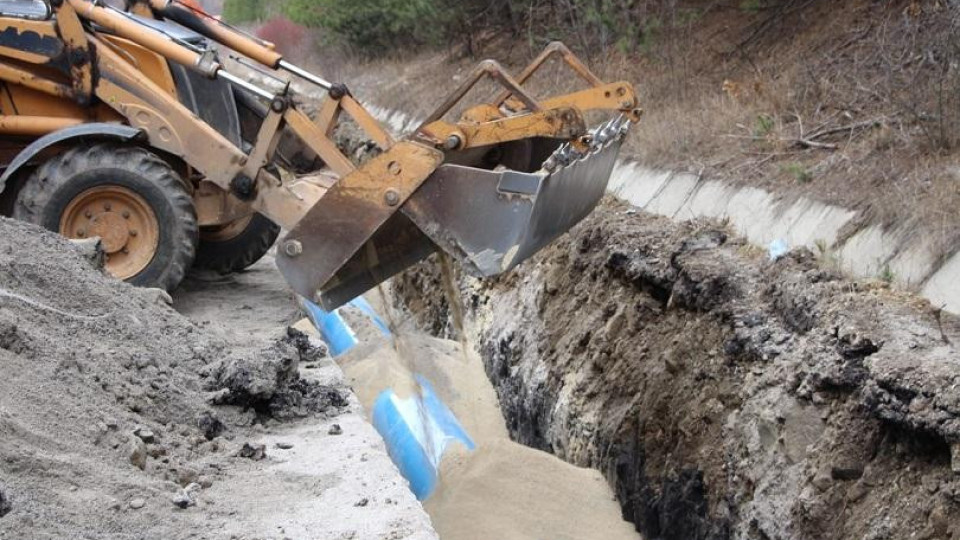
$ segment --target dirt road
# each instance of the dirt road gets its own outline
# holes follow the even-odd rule
[[[232,505],[222,529],[224,536],[239,535],[255,538],[282,533],[282,537],[299,538],[363,539],[400,538],[423,540],[435,538],[429,520],[386,454],[381,438],[363,418],[355,398],[351,397],[353,405],[349,411],[334,417],[288,424],[268,424],[259,430],[262,434],[254,444],[264,444],[273,458],[264,464],[245,467],[242,472],[219,484],[212,495],[222,497]],[[280,275],[270,255],[243,272],[225,276],[203,273],[193,273],[174,295],[174,308],[210,332],[220,334],[234,346],[256,351],[283,329],[299,320],[301,315],[293,294]],[[313,365],[307,364],[302,371],[304,376],[330,384],[340,384],[343,376],[336,364],[327,358]]]

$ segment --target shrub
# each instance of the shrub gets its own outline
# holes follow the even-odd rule
[[[756,121],[756,125],[754,129],[754,136],[759,137],[763,137],[770,133],[775,126],[775,122],[772,116],[762,113],[757,115]]]
[[[278,16],[270,19],[257,29],[256,36],[260,38],[275,43],[277,51],[285,56],[289,56],[302,50],[306,43],[308,36],[308,32],[306,28],[282,16]]]
[[[240,23],[260,20],[263,16],[263,3],[259,0],[224,0],[223,13],[223,18],[230,23]]]
[[[440,35],[448,17],[453,17],[441,10],[440,0],[354,0],[350,2],[339,0],[289,0],[284,6],[284,11],[290,18],[299,23],[328,30],[332,35],[364,53],[377,54],[389,53],[399,48],[435,43]]]
[[[801,183],[809,183],[813,181],[813,173],[810,171],[801,164],[796,162],[792,162],[782,165],[782,170],[793,176],[795,180]]]

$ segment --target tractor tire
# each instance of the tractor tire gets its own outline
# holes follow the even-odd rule
[[[166,162],[143,148],[106,143],[92,146],[75,147],[46,161],[33,172],[18,195],[13,214],[15,218],[36,224],[69,238],[100,237],[105,254],[105,268],[109,273],[134,285],[172,290],[181,282],[194,260],[198,241],[198,225],[192,198],[179,176]]]
[[[260,214],[254,214],[229,224],[218,227],[202,227],[195,266],[223,274],[240,271],[250,266],[262,258],[270,250],[280,233],[280,227]]]

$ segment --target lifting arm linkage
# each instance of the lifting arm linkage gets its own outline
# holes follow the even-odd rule
[[[200,53],[177,42],[165,35],[131,18],[122,12],[96,4],[88,0],[65,0],[76,12],[79,17],[89,20],[113,32],[117,35],[140,45],[170,60],[195,70],[209,78],[221,78],[230,82],[266,99],[272,99],[275,95],[225,71],[216,59],[212,51],[205,53]]]
[[[634,122],[638,121],[642,113],[633,86],[627,82],[606,83],[589,70],[581,60],[561,42],[552,42],[514,80],[514,85],[521,88],[554,56],[560,57],[564,64],[589,85],[588,89],[539,100],[539,106],[544,109],[574,108],[582,112],[593,110],[608,110],[621,112]],[[490,103],[479,105],[468,110],[463,114],[462,121],[482,121],[491,123],[512,113],[537,112],[528,105],[531,98],[527,93],[519,93],[513,88],[508,86]]]
[[[330,90],[334,84],[305,69],[286,61],[269,43],[244,33],[201,11],[175,0],[137,0],[147,3],[155,14],[178,23],[204,36],[236,51],[271,69],[281,69],[294,74],[326,90]]]

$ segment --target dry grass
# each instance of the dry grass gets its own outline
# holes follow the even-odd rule
[[[627,55],[613,47],[590,61],[605,80],[626,79],[636,84],[647,114],[625,150],[647,166],[700,172],[706,177],[767,188],[788,195],[802,195],[859,210],[866,222],[912,224],[951,254],[960,243],[957,210],[960,205],[960,184],[956,166],[960,132],[960,44],[953,43],[960,27],[960,9],[936,0],[876,2],[865,0],[783,0],[780,10],[743,10],[737,2],[711,2],[699,15],[659,34],[646,51]],[[339,74],[372,102],[423,117],[453,88],[477,61],[446,51],[359,65],[346,63]],[[541,44],[498,37],[485,42],[480,52],[516,70],[537,53]],[[577,83],[554,65],[530,85],[536,95],[576,89]],[[480,100],[493,92],[488,89],[475,95]]]

